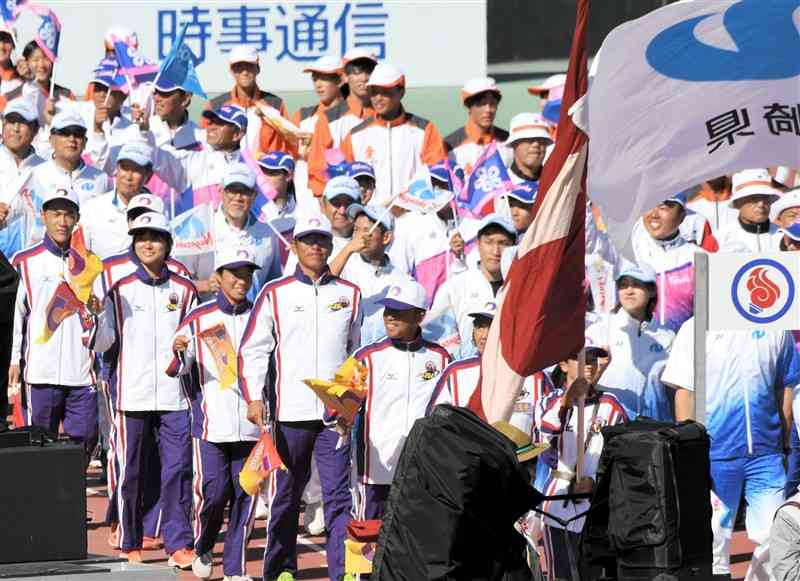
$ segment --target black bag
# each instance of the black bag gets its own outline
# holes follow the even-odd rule
[[[593,504],[594,509],[588,516],[582,537],[583,558],[588,562],[606,567],[606,571],[613,571],[615,561],[618,580],[651,579],[662,573],[681,579],[711,578],[712,536],[711,526],[709,438],[703,426],[691,421],[672,424],[641,418],[633,422],[603,429],[604,447],[597,473],[597,484]]]
[[[514,443],[465,409],[440,404],[430,417],[417,420],[410,433],[400,457],[385,512],[371,578],[381,581],[420,581],[424,580],[529,581],[533,576],[525,561],[525,541],[512,526],[516,520],[539,503],[541,496],[530,484],[530,477],[517,460]]]

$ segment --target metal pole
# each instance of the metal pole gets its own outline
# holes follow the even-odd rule
[[[708,328],[709,314],[709,295],[708,291],[709,271],[709,258],[707,254],[699,252],[694,255],[694,391],[694,420],[705,425],[706,413],[706,361],[707,357],[706,348],[706,336]]]

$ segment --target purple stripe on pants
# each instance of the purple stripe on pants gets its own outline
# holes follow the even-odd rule
[[[268,581],[274,579],[283,571],[297,573],[297,552],[296,547],[300,502],[304,488],[309,481],[312,453],[315,455],[320,478],[326,527],[328,536],[326,546],[329,578],[337,581],[344,575],[344,542],[346,535],[346,527],[350,520],[351,498],[349,491],[350,457],[349,443],[336,450],[339,433],[325,427],[321,421],[302,422],[277,422],[275,438],[276,446],[288,471],[277,471],[275,493],[271,501],[271,512],[267,530],[267,543],[264,558],[264,579]]]
[[[117,497],[121,550],[126,551],[141,548],[143,532],[143,511],[142,506],[149,453],[151,448],[157,445],[161,464],[161,477],[162,520],[165,549],[168,554],[192,546],[192,535],[189,523],[191,484],[191,446],[189,434],[189,410],[177,411],[117,412],[117,444],[116,449],[120,471],[118,482]],[[154,442],[152,435],[154,431],[158,434],[158,444]]]
[[[362,501],[364,506],[361,513],[363,514],[362,520],[382,520],[385,512],[385,509],[391,487],[389,485],[367,484],[362,486],[364,487],[364,497]]]
[[[230,512],[224,543],[223,568],[225,576],[243,576],[246,569],[246,548],[255,514],[256,496],[251,497],[240,488],[238,475],[256,442],[241,442],[215,443],[200,439],[194,439],[195,482],[194,487],[195,529],[195,551],[199,555],[212,551],[224,521],[224,511],[230,500]]]
[[[70,437],[83,442],[89,455],[94,449],[98,440],[97,393],[94,386],[80,387],[70,387],[47,384],[31,384],[29,406],[31,425],[43,427],[57,435],[59,428],[59,424],[63,423],[64,432]]]

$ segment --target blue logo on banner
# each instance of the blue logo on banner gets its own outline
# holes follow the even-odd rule
[[[701,42],[695,35],[695,26],[715,14],[699,16],[677,23],[664,30],[653,38],[646,50],[646,61],[658,72],[670,78],[688,81],[731,81],[788,79],[800,75],[800,36],[793,19],[793,13],[800,5],[800,0],[743,0],[728,7],[723,18],[724,27],[736,46],[736,50],[721,49]]]
[[[784,316],[794,303],[795,285],[792,275],[784,265],[774,260],[763,258],[749,261],[740,267],[733,279],[731,287],[731,298],[736,311],[745,319],[756,324],[764,324],[773,322]],[[776,282],[776,274],[782,278],[782,282]]]

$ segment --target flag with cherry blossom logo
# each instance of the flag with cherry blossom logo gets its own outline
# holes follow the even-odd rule
[[[40,5],[17,2],[12,14],[17,14],[22,10],[26,10],[31,12],[41,18],[39,25],[33,39],[39,48],[44,52],[48,59],[53,62],[57,61],[61,30],[62,28],[60,21],[55,13],[50,9]],[[0,0],[0,2],[5,2],[5,0]]]
[[[463,213],[475,218],[481,218],[491,213],[494,209],[494,200],[499,196],[509,192],[513,189],[514,185],[509,176],[501,155],[497,148],[496,142],[492,142],[484,151],[475,163],[475,167],[462,191],[456,199],[458,206]]]

